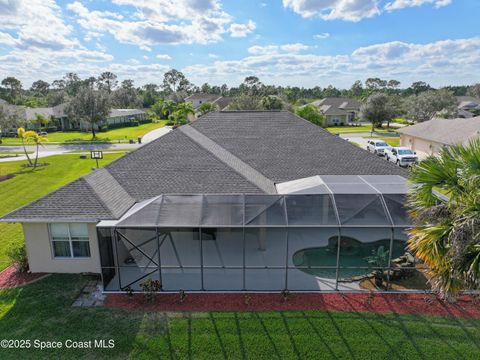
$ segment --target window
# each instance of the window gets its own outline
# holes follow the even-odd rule
[[[50,234],[54,258],[83,258],[90,257],[88,230],[87,224],[77,223],[58,223],[56,224],[50,224]]]

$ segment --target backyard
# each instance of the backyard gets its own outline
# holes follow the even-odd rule
[[[84,358],[239,359],[317,359],[321,358],[388,359],[423,359],[427,358],[448,359],[454,358],[475,359],[480,358],[480,320],[392,314],[379,314],[356,312],[310,311],[242,312],[147,312],[141,309],[130,311],[105,308],[75,308],[70,306],[87,280],[79,275],[54,275],[21,288],[0,290],[0,339],[37,339],[43,341],[63,341],[70,339],[78,341],[99,340],[114,340],[115,347],[108,349],[25,349],[21,350],[1,349],[2,359],[55,358],[60,356],[64,359]]]
[[[60,155],[42,158],[41,162],[46,162],[50,165],[34,170],[22,167],[27,161],[19,161],[0,163],[0,176],[11,174],[16,175],[12,178],[4,181],[0,181],[0,192],[1,196],[0,207],[0,216],[6,215],[5,214],[31,202],[68,183],[88,173],[95,164],[94,160],[83,160],[79,159],[79,155]],[[9,266],[9,261],[5,253],[7,248],[12,244],[20,244],[23,240],[23,233],[19,224],[0,223],[0,271]],[[122,156],[123,152],[118,153],[105,154],[103,159],[98,162],[102,166]]]
[[[165,120],[161,120],[154,123],[147,123],[136,126],[119,128],[110,130],[103,132],[97,132],[95,141],[104,142],[127,142],[131,140],[137,141],[137,138],[142,136],[151,131],[164,126],[168,122]],[[54,132],[47,135],[49,143],[61,143],[84,142],[92,141],[92,136],[91,132],[70,131],[72,132]],[[21,144],[18,138],[12,137],[2,137],[2,145],[17,145]]]

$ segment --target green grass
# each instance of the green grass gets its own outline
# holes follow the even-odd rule
[[[399,137],[385,136],[386,137],[378,136],[367,137],[370,138],[386,141],[385,142],[391,146],[395,147],[399,147],[400,145],[400,139]]]
[[[95,166],[95,161],[90,159],[84,160],[79,159],[79,155],[59,155],[39,159],[41,162],[50,164],[47,166],[34,169],[21,167],[28,161],[16,161],[0,163],[0,175],[15,174],[15,177],[5,181],[0,182],[0,216],[14,210],[35,200],[91,171],[91,167]],[[9,261],[5,253],[6,249],[12,244],[20,244],[23,240],[23,233],[19,224],[0,223],[0,271],[9,265]],[[105,154],[104,159],[98,162],[102,166],[123,155],[123,153]]]
[[[371,125],[363,125],[359,126],[337,126],[327,127],[324,129],[334,134],[354,133],[367,132],[371,132]],[[374,132],[382,132],[395,131],[391,129],[386,129],[384,128],[380,129],[376,128]]]
[[[165,120],[154,123],[148,123],[137,126],[127,127],[114,129],[104,132],[97,132],[95,141],[108,142],[115,142],[122,141],[127,142],[131,139],[136,141],[138,137],[140,137],[151,131],[164,126],[168,122]],[[60,143],[83,142],[87,142],[92,141],[92,136],[91,132],[85,132],[73,131],[71,132],[53,132],[47,135],[49,143]],[[3,145],[21,144],[20,143],[18,138],[7,137],[2,139],[3,141]]]
[[[86,280],[79,275],[54,275],[20,289],[0,290],[0,339],[24,339],[48,341],[114,339],[115,347],[111,349],[69,349],[53,350],[23,349],[0,349],[2,359],[76,359],[81,358],[98,359],[234,359],[380,359],[480,359],[480,321],[393,314],[383,315],[359,313],[310,311],[278,312],[146,313],[140,310],[128,311],[99,308],[74,308],[70,306]]]

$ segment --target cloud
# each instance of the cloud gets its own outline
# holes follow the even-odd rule
[[[340,20],[357,22],[363,19],[373,17],[381,14],[383,10],[392,11],[410,7],[420,6],[426,4],[430,4],[438,8],[451,4],[452,0],[395,0],[388,2],[382,9],[380,0],[283,0],[283,6],[290,9],[305,18],[319,17],[324,20]]]
[[[249,53],[255,55],[273,54],[284,53],[297,53],[304,50],[308,50],[309,46],[301,43],[295,43],[291,44],[275,45],[257,46],[253,46],[247,49]]]
[[[431,4],[438,8],[446,6],[452,3],[452,0],[395,0],[391,2],[390,2],[385,5],[385,10],[390,11],[411,7],[416,7],[421,6],[425,4]]]
[[[380,14],[380,10],[378,6],[378,0],[283,0],[283,6],[286,8],[290,8],[296,13],[303,17],[308,18],[317,16],[325,20],[335,20],[337,19],[356,22],[364,18],[368,18]]]
[[[383,78],[396,78],[406,83],[421,79],[436,84],[447,79],[457,83],[461,82],[470,83],[475,75],[480,64],[480,37],[466,39],[446,40],[424,44],[407,43],[395,41],[358,48],[350,54],[330,56],[304,53],[311,48],[302,44],[255,46],[248,49],[250,55],[241,59],[216,61],[210,65],[191,65],[182,70],[190,77],[205,82],[224,82],[226,78],[241,81],[243,77],[253,73],[265,81],[275,82],[277,84],[291,85],[301,83],[305,86],[315,86],[326,82],[348,86],[355,80],[378,76],[380,69]],[[285,46],[291,46],[299,51],[285,51]]]
[[[208,56],[208,57],[213,59],[217,59],[219,56],[213,53],[209,53]]]
[[[325,33],[321,33],[314,35],[315,40],[316,39],[320,39],[319,40],[328,38],[330,37],[330,33],[324,32]]]
[[[235,23],[230,25],[229,31],[232,37],[238,38],[243,37],[245,37],[254,30],[255,30],[256,26],[255,22],[249,19],[248,23],[244,24],[239,24]]]
[[[170,60],[172,59],[171,56],[170,56],[167,54],[159,54],[155,56],[157,57],[156,58],[160,60]]]
[[[121,15],[117,12],[91,10],[78,1],[68,4],[67,8],[75,14],[79,25],[88,32],[102,32],[111,34],[118,41],[122,43],[137,45],[143,50],[150,51],[152,46],[159,44],[204,44],[221,41],[224,34],[229,33],[234,37],[244,37],[256,27],[252,20],[245,24],[232,23],[232,18],[229,14],[222,10],[220,0],[159,0],[155,1],[137,0],[113,0],[114,4],[120,7],[119,11],[123,11],[128,17]],[[127,13],[132,8],[136,10],[132,13]]]

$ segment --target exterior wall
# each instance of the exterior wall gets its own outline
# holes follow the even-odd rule
[[[344,125],[346,125],[348,122],[347,115],[326,115],[326,118],[327,126]]]
[[[432,141],[427,140],[412,136],[401,134],[400,137],[400,145],[409,148],[414,151],[426,154],[436,154],[442,149],[443,145],[439,143]]]
[[[96,230],[96,224],[92,223],[88,225],[89,238],[91,258],[55,259],[53,255],[48,226],[46,223],[22,223],[29,262],[31,272],[69,273],[80,273],[84,272],[93,273],[100,273],[100,262],[98,244]]]

